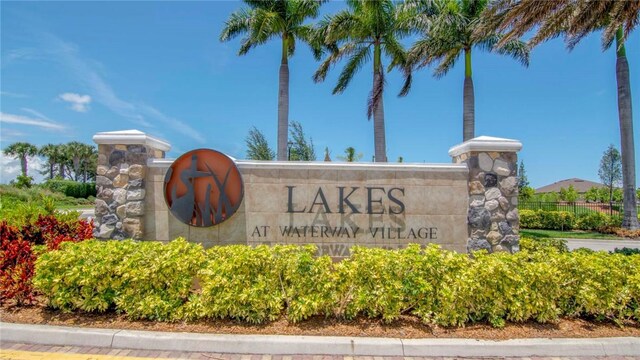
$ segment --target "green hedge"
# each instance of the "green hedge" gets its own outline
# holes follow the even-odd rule
[[[524,229],[570,230],[601,231],[609,227],[621,227],[621,218],[618,216],[610,216],[606,214],[598,212],[590,212],[580,214],[576,217],[573,213],[564,211],[530,210],[520,210],[520,227]]]
[[[53,179],[49,179],[43,183],[43,187],[55,192],[63,193],[67,196],[77,198],[87,198],[91,196],[96,196],[96,184],[93,182],[83,183],[70,180]]]
[[[460,326],[472,322],[487,321],[500,328],[507,321],[552,321],[561,316],[580,316],[618,321],[628,319],[640,320],[640,256],[594,252],[569,252],[560,244],[541,244],[523,239],[523,251],[515,254],[475,252],[473,257],[443,250],[434,244],[423,248],[416,245],[400,250],[354,247],[350,258],[335,264],[326,256],[315,257],[315,246],[239,246],[215,247],[204,252],[200,246],[178,239],[168,244],[126,241],[65,243],[61,250],[43,254],[36,263],[35,287],[48,299],[50,307],[66,310],[99,311],[114,309],[132,318],[168,321],[209,318],[229,318],[255,323],[273,320],[284,315],[291,323],[316,315],[321,315],[347,319],[363,316],[391,321],[404,314],[417,315],[424,323],[445,326]]]

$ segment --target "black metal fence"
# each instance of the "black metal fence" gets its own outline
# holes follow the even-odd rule
[[[606,203],[588,202],[551,202],[529,201],[521,201],[518,205],[519,210],[535,210],[558,211],[564,211],[571,212],[576,216],[581,214],[593,212],[598,212],[610,215],[617,215],[621,214],[623,207],[623,203],[619,202]]]

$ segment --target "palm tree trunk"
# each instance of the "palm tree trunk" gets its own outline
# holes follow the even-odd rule
[[[20,155],[20,159],[22,175],[25,176],[27,176],[27,158],[26,154],[24,155]]]
[[[51,160],[49,164],[50,166],[50,172],[49,176],[50,175],[49,179],[53,179],[54,175],[54,171],[55,163],[52,161]]]
[[[621,152],[623,183],[623,197],[624,215],[622,225],[623,228],[634,230],[639,228],[637,216],[635,166],[635,151],[633,131],[631,92],[629,67],[626,56],[626,52],[622,40],[622,29],[619,29],[616,38],[617,52],[616,71],[616,75],[618,90],[618,100],[619,118],[621,138]]]
[[[467,141],[475,137],[475,107],[474,90],[472,77],[471,56],[471,49],[465,49],[465,75],[463,91],[463,141]]]
[[[282,58],[279,73],[278,115],[278,119],[277,160],[282,161],[287,160],[288,129],[289,99],[289,80],[288,57],[288,36],[285,34],[282,41]]]
[[[374,108],[373,116],[374,120],[374,136],[375,158],[375,162],[387,162],[386,149],[386,142],[385,125],[384,112],[383,97],[381,93],[377,104],[373,104]],[[380,45],[376,44],[374,48],[374,68],[373,91],[375,92],[377,86],[383,87],[382,80],[383,82],[382,75],[381,52]]]

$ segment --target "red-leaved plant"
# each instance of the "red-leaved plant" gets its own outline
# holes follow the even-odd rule
[[[23,239],[19,229],[8,225],[3,220],[0,224],[0,299],[0,304],[9,299],[13,299],[19,305],[32,302],[34,298],[33,293],[33,289],[31,280],[34,274],[34,270],[36,257],[31,248],[31,243]]]
[[[34,298],[32,283],[32,278],[34,274],[36,255],[32,250],[32,245],[46,245],[47,251],[57,250],[62,242],[77,242],[92,238],[93,230],[93,221],[79,220],[68,222],[61,221],[53,215],[41,215],[35,222],[24,226],[20,229],[9,225],[4,221],[0,222],[0,303],[12,299],[19,305],[33,302]]]

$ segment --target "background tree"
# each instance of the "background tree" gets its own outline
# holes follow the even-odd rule
[[[433,64],[437,64],[433,75],[440,78],[453,68],[463,54],[465,63],[463,94],[463,142],[475,138],[475,100],[472,76],[472,53],[474,49],[487,51],[503,55],[508,55],[519,61],[527,67],[529,63],[529,50],[525,43],[516,39],[505,42],[497,46],[504,35],[483,26],[481,17],[487,6],[488,0],[437,0],[433,1],[435,8],[431,21],[425,22],[418,29],[422,34],[422,38],[415,43],[409,51],[408,62],[416,67],[420,68]]]
[[[598,174],[602,182],[609,190],[609,202],[613,201],[614,188],[618,185],[622,179],[621,158],[620,154],[616,148],[611,144],[605,152],[604,152],[600,162],[600,167],[598,171]]]
[[[247,146],[247,158],[253,160],[272,160],[275,158],[275,154],[273,150],[269,147],[268,143],[263,133],[254,126],[249,132],[249,133],[245,139],[245,142]]]
[[[369,120],[373,115],[375,158],[375,162],[387,162],[385,124],[383,98],[385,81],[384,76],[383,53],[390,59],[390,68],[403,66],[406,62],[406,54],[398,39],[408,33],[407,22],[403,20],[394,2],[390,0],[368,1],[348,0],[347,9],[327,18],[320,23],[319,31],[325,43],[333,50],[322,63],[314,75],[314,82],[324,81],[330,67],[346,58],[346,63],[333,90],[333,94],[340,94],[346,89],[356,72],[362,68],[366,62],[372,61],[373,79],[372,88],[368,97],[367,114]]]
[[[517,174],[518,172],[518,188],[521,193],[525,187],[529,187],[529,183],[524,164],[524,163],[521,159],[518,169]]]
[[[347,147],[345,150],[345,155],[343,156],[338,156],[339,159],[346,162],[356,162],[360,160],[363,156],[363,154],[361,153],[356,153],[356,152],[355,148],[351,147]]]
[[[592,186],[594,187],[592,187],[586,191],[584,196],[586,201],[589,202],[596,202],[600,201],[599,191],[598,187]]]
[[[399,156],[397,162],[399,163],[403,163],[404,160],[402,156]]]
[[[41,147],[38,151],[38,155],[45,157],[47,161],[47,169],[41,173],[44,175],[48,175],[49,179],[54,179],[57,169],[59,165],[63,160],[63,153],[61,145],[50,144],[46,144]],[[64,176],[61,173],[60,176]]]
[[[6,147],[3,151],[4,155],[13,157],[19,159],[21,166],[22,177],[27,177],[28,165],[28,158],[31,157],[36,156],[38,152],[38,148],[30,143],[22,142],[16,142]]]
[[[331,161],[330,152],[328,148],[329,147],[325,147],[325,151],[324,160],[325,162],[329,162]]]
[[[307,139],[304,133],[303,127],[300,123],[296,121],[292,121],[290,127],[291,136],[292,140],[290,152],[290,160],[295,161],[316,161],[316,156],[312,138],[310,137]]]
[[[587,0],[564,0],[548,1],[526,0],[498,0],[493,3],[486,15],[488,27],[500,30],[509,30],[502,41],[517,37],[536,29],[529,43],[533,46],[558,36],[563,36],[569,50],[573,49],[584,37],[596,31],[602,30],[602,40],[603,50],[610,48],[615,39],[616,59],[616,73],[618,100],[619,122],[621,141],[623,190],[624,194],[624,213],[622,227],[635,230],[639,228],[637,209],[635,166],[635,147],[634,143],[631,92],[629,66],[626,55],[625,42],[629,35],[638,25],[640,16],[640,1],[601,0],[596,2]]]
[[[571,185],[570,184],[569,188],[561,188],[559,194],[560,199],[567,202],[572,203],[573,203],[577,200],[579,195],[575,188]]]
[[[242,41],[238,55],[244,55],[251,49],[266,42],[273,37],[279,37],[282,43],[281,62],[279,73],[278,111],[278,128],[277,151],[278,160],[287,160],[289,101],[289,77],[288,58],[294,54],[297,40],[311,44],[314,55],[318,60],[321,56],[320,46],[315,46],[314,28],[302,23],[308,18],[315,18],[318,14],[319,8],[324,1],[306,0],[244,0],[248,7],[233,13],[226,22],[220,37],[220,41],[227,41],[236,37],[241,34],[247,35]]]

